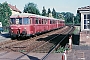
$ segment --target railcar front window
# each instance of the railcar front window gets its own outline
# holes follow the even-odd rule
[[[19,24],[22,24],[22,18],[19,18]]]
[[[17,18],[15,19],[16,23],[17,24],[22,24],[22,18]]]
[[[19,19],[16,19],[16,24],[19,24]]]
[[[22,18],[11,18],[11,24],[22,24]]]
[[[28,25],[26,24],[30,24],[29,18],[23,18],[23,24]]]
[[[16,24],[15,19],[16,18],[11,18],[10,24],[11,23],[12,24]]]

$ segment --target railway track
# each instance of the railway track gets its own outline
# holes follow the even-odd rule
[[[61,40],[62,41],[59,41],[56,45],[52,47],[53,48],[48,51],[48,53],[40,60],[47,60],[48,59],[49,60],[49,56],[50,57],[53,55],[49,55],[59,46],[61,45],[59,44],[63,43],[61,42],[65,40],[66,37],[67,39],[68,34],[71,34],[75,28],[73,27],[72,27],[67,31],[61,33],[66,34]],[[60,35],[57,37],[58,38]]]
[[[56,30],[55,31],[52,31],[45,34],[43,34],[26,40],[23,40],[23,41],[18,41],[18,40],[10,40],[10,41],[5,41],[5,42],[2,42],[0,43],[0,51],[6,51],[9,52],[9,51],[21,52],[21,53],[28,54],[29,52],[47,53],[50,52],[53,49],[53,47],[55,47],[56,45],[60,41],[56,39],[60,34],[67,34],[67,32],[68,32],[73,29],[72,28],[67,26],[63,28],[62,29]],[[23,55],[17,58],[17,60],[19,59],[25,55]],[[44,59],[42,58],[42,60]],[[56,39],[56,40],[55,39]],[[56,41],[57,40],[57,41]]]
[[[11,40],[3,42],[0,43],[0,51],[4,50],[7,51],[22,51],[22,50],[26,52],[29,52],[30,49],[30,52],[32,48],[33,49],[37,47],[42,44],[46,42],[49,38],[46,40],[39,39],[42,37],[43,38],[50,36],[50,35],[58,33],[58,32],[66,29],[66,28],[70,28],[66,26],[67,27],[63,28],[60,30],[53,31],[48,33],[37,36],[26,40],[21,41],[15,40]],[[52,35],[52,37],[53,37],[53,36]],[[39,40],[39,41],[38,42],[38,40]],[[34,47],[34,48],[33,48],[33,47]]]
[[[58,32],[58,34],[56,34],[52,37],[54,38],[49,39],[49,40],[39,47],[37,47],[39,48],[32,52],[46,53],[48,53],[49,50],[53,48],[52,47],[56,45],[59,41],[57,38],[60,34],[67,34],[68,31],[69,33],[70,27],[67,28],[61,32]]]
[[[59,43],[56,42],[57,44],[53,44],[52,41],[50,41],[50,40],[55,40],[56,38],[59,37],[59,35],[61,35],[61,34],[67,34],[67,32],[70,33],[70,31],[72,31],[73,29],[72,27],[64,28],[64,29],[62,29],[62,31],[59,31],[54,35],[53,38],[51,38],[48,41],[41,45],[30,51],[30,52],[35,52],[36,53],[38,52],[38,53],[47,53],[44,57],[42,57],[42,59],[39,60],[47,60],[48,56],[51,57],[51,55],[50,55],[55,49],[67,37],[67,35],[66,36],[62,38],[62,40],[60,42],[58,41]],[[17,60],[18,60],[23,57],[24,55],[27,55],[29,52],[23,54],[25,54],[17,58]],[[55,41],[53,41],[54,43]],[[56,35],[58,35],[56,36]],[[50,43],[51,42],[51,43]],[[23,52],[22,52],[23,53]],[[54,57],[54,56],[53,56]]]

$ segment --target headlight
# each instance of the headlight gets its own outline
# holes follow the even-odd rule
[[[11,29],[13,29],[12,27]]]

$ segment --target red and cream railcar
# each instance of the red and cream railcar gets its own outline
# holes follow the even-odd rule
[[[29,36],[34,34],[39,33],[46,31],[47,31],[58,28],[65,26],[64,20],[57,19],[49,17],[46,17],[38,15],[26,13],[20,13],[22,14],[17,14],[10,16],[10,21],[11,23],[10,28],[10,32],[11,38],[14,37],[25,36]]]

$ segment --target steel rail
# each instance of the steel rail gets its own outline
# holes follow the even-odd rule
[[[29,52],[25,53],[21,52],[21,53],[25,54],[21,56],[16,59],[17,60],[18,60],[22,57],[33,51],[37,50],[36,49],[41,47],[46,44],[50,41],[58,37],[59,35],[59,34],[54,37],[50,39],[45,43],[40,46],[37,47]],[[65,33],[67,31],[62,32]],[[55,45],[54,44],[54,46],[55,46]]]
[[[52,52],[56,49],[55,48],[59,46],[61,42],[65,40],[65,39],[73,29],[75,27],[71,27],[71,28],[66,36],[62,39],[61,40],[57,45],[53,46],[51,50],[43,57],[39,60],[46,60],[46,59],[50,54]],[[57,35],[60,36],[62,34]]]

